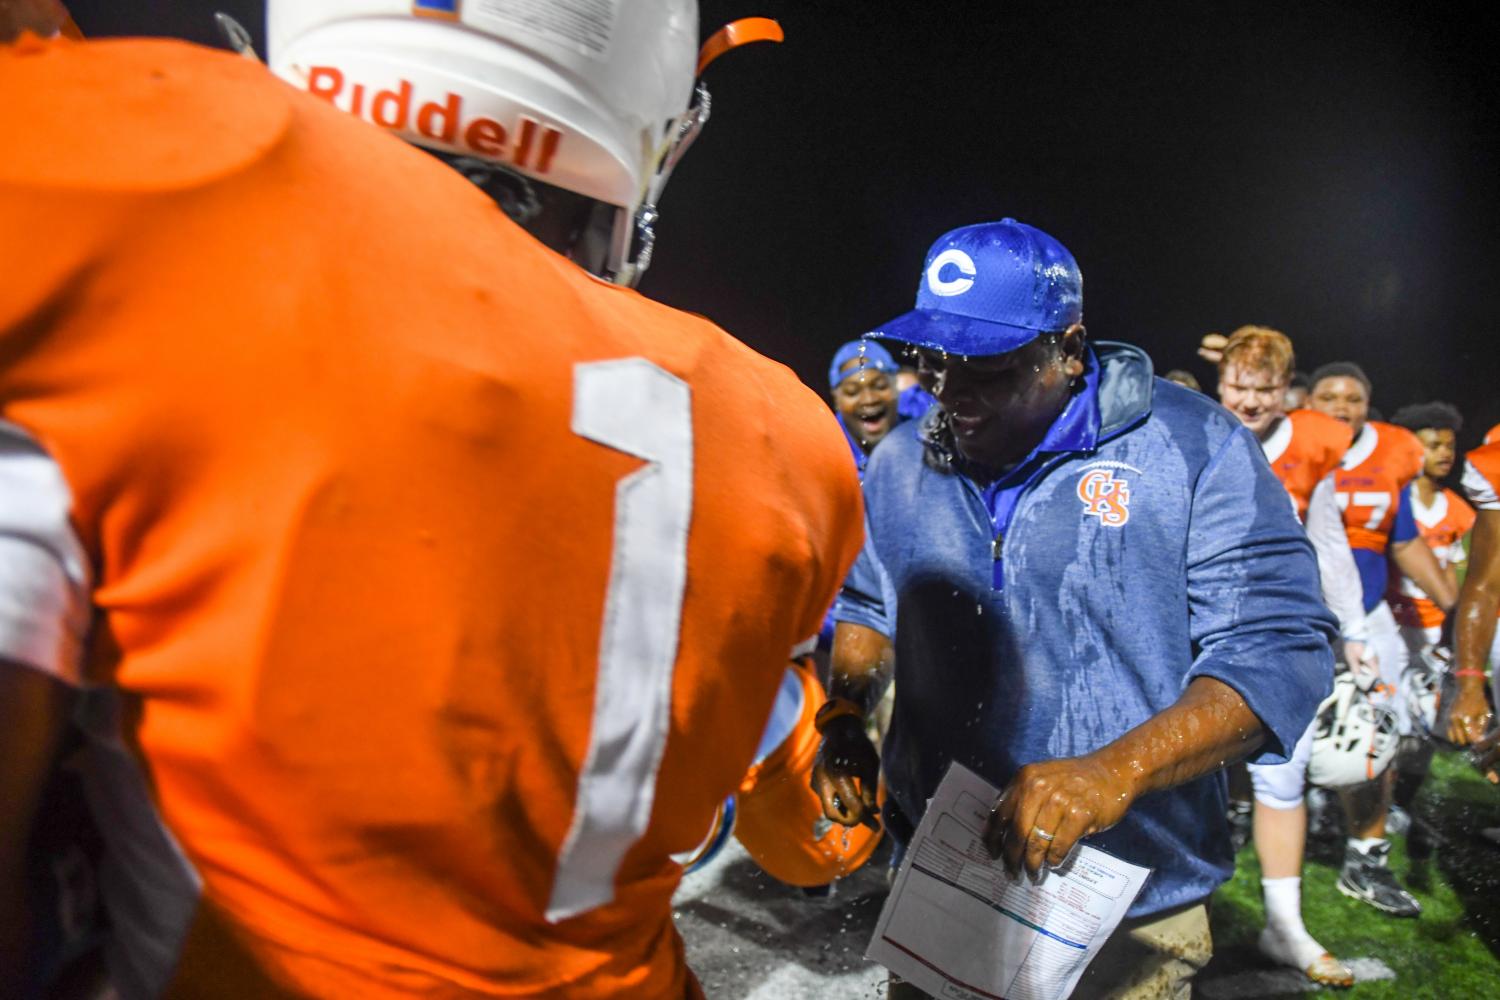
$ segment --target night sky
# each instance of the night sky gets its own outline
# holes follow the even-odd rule
[[[704,35],[735,17],[764,13],[782,21],[788,42],[731,53],[710,69],[714,116],[662,199],[656,259],[641,289],[673,305],[703,313],[822,390],[834,347],[910,307],[925,250],[945,229],[1009,215],[1051,232],[1073,251],[1085,275],[1085,321],[1093,337],[1134,342],[1151,352],[1159,370],[1187,366],[1211,389],[1212,371],[1192,355],[1199,336],[1253,322],[1275,326],[1292,336],[1304,371],[1328,360],[1358,360],[1375,381],[1374,401],[1388,415],[1405,402],[1446,398],[1465,411],[1464,446],[1500,420],[1500,121],[1500,76],[1493,68],[1492,29],[1443,5],[1370,3],[875,3],[712,0],[701,5]],[[211,13],[218,8],[240,17],[264,51],[262,3],[76,1],[69,5],[86,34],[168,34],[214,42]]]

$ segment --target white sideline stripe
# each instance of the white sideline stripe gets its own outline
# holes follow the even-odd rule
[[[1208,1000],[1254,1000],[1300,992],[1309,993],[1332,989],[1319,986],[1294,969],[1281,968],[1272,970],[1256,970],[1235,973],[1196,983],[1196,993]],[[1395,981],[1396,973],[1378,958],[1365,957],[1345,960],[1346,964],[1354,974],[1356,982]]]

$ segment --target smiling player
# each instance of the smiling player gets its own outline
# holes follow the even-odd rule
[[[1361,673],[1379,670],[1368,650],[1359,576],[1336,500],[1333,477],[1353,437],[1347,425],[1315,411],[1283,412],[1294,361],[1292,343],[1282,332],[1249,325],[1235,331],[1221,348],[1218,391],[1222,404],[1256,436],[1273,470],[1292,500],[1318,556],[1323,599],[1339,619],[1345,663]],[[1353,985],[1354,975],[1306,930],[1301,913],[1301,876],[1307,827],[1306,778],[1317,720],[1300,737],[1288,762],[1249,766],[1255,801],[1253,820],[1254,842],[1262,867],[1262,883],[1267,924],[1257,940],[1261,951],[1275,961],[1294,967],[1319,984],[1344,987]]]
[[[1371,382],[1358,364],[1339,362],[1324,365],[1313,373],[1310,407],[1348,425],[1354,440],[1335,476],[1336,494],[1360,576],[1370,641],[1379,660],[1382,684],[1371,696],[1382,699],[1396,712],[1400,734],[1408,737],[1414,730],[1402,691],[1409,655],[1385,596],[1389,561],[1418,583],[1440,607],[1449,608],[1457,597],[1430,550],[1420,539],[1405,488],[1422,470],[1424,452],[1420,441],[1406,429],[1369,419]],[[1351,830],[1338,889],[1391,915],[1413,917],[1421,913],[1420,903],[1400,886],[1385,866],[1390,846],[1385,837],[1386,819],[1392,799],[1394,771],[1387,771],[1383,778],[1343,796]]]
[[[878,343],[862,339],[845,343],[836,352],[829,369],[830,399],[839,418],[858,468],[863,471],[869,454],[899,421],[896,379],[899,369],[889,352]]]

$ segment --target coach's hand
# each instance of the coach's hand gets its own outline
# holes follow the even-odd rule
[[[1012,876],[1019,876],[1022,868],[1035,877],[1045,867],[1061,866],[1079,839],[1107,829],[1119,822],[1135,799],[1127,783],[1095,753],[1084,756],[1030,764],[1021,769],[1002,792],[984,829],[984,842],[992,857],[1003,858]]]
[[[846,716],[831,721],[825,728],[812,771],[811,786],[820,799],[825,814],[829,819],[847,826],[863,824],[878,829],[877,792],[880,766],[878,754],[865,732],[862,720],[855,716]]]

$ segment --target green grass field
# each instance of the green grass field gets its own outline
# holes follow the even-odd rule
[[[1415,866],[1406,853],[1404,837],[1395,837],[1391,866],[1420,899],[1425,911],[1418,920],[1395,920],[1340,894],[1335,887],[1343,842],[1311,841],[1303,879],[1304,922],[1316,938],[1340,958],[1378,958],[1397,974],[1394,981],[1358,983],[1348,991],[1333,991],[1352,998],[1433,998],[1437,1000],[1500,1000],[1500,848],[1478,837],[1480,828],[1500,825],[1500,789],[1488,784],[1458,753],[1439,753],[1417,803],[1416,817],[1426,819],[1441,839],[1428,864]],[[1263,921],[1259,867],[1251,846],[1240,853],[1235,877],[1214,896],[1212,919],[1216,957],[1199,981],[1209,981],[1244,971],[1270,967],[1257,953],[1254,943]],[[1260,996],[1302,996],[1303,992],[1256,994]]]

